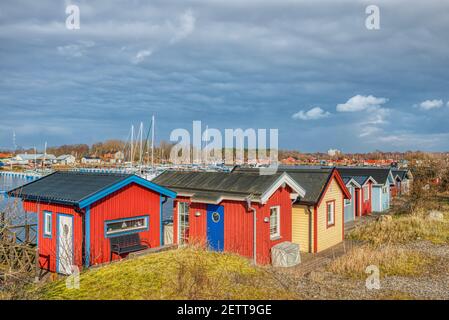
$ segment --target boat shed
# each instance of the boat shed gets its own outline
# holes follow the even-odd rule
[[[162,207],[167,198],[176,198],[175,192],[135,175],[107,173],[56,172],[7,192],[9,196],[22,198],[25,211],[35,213],[38,221],[38,239],[39,265],[43,269],[64,274],[71,274],[75,267],[89,266],[103,263],[122,258],[130,252],[163,245],[162,218]]]
[[[306,191],[305,196],[297,199],[293,204],[292,209],[292,242],[299,244],[301,251],[305,252],[316,253],[325,250],[342,242],[344,238],[344,212],[343,208],[345,199],[351,199],[351,196],[343,181],[335,168],[324,168],[313,166],[282,166],[277,169],[279,172],[288,174],[294,181],[302,186]],[[259,169],[236,167],[232,172],[236,174],[246,172],[257,172]]]
[[[338,170],[341,176],[348,177],[371,177],[373,180],[371,194],[368,196],[364,195],[364,200],[369,197],[371,202],[371,207],[369,211],[376,212],[382,212],[386,211],[390,208],[391,196],[391,186],[394,186],[394,180],[391,168],[375,167],[339,167]]]
[[[180,245],[196,243],[207,246],[213,250],[233,252],[252,259],[256,264],[267,264],[271,262],[271,248],[282,242],[290,242],[292,238],[292,203],[298,199],[304,197],[306,192],[302,187],[286,173],[279,172],[272,175],[261,175],[257,172],[240,173],[210,172],[186,172],[166,171],[152,181],[177,192],[177,197],[174,203],[174,242]]]

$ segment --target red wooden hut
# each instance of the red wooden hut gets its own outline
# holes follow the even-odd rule
[[[353,180],[356,184],[354,187],[355,195],[354,193],[355,213],[356,217],[367,215],[372,213],[372,200],[373,194],[372,190],[373,188],[373,184],[377,183],[375,179],[368,175],[353,174],[352,168],[348,167],[338,168],[337,169],[344,180],[348,181]]]
[[[258,173],[244,173],[238,174],[218,172],[183,172],[167,171],[152,180],[157,184],[167,187],[177,192],[177,197],[174,203],[174,242],[180,245],[192,242],[206,244],[214,250],[234,252],[253,259],[257,264],[268,264],[271,260],[270,252],[273,246],[282,242],[290,242],[292,237],[292,202],[305,195],[305,190],[286,173],[278,173],[271,175],[262,175]]]
[[[177,193],[135,175],[123,174],[101,173],[56,172],[8,192],[10,196],[22,198],[25,211],[36,213],[38,222],[38,240],[39,264],[41,268],[64,274],[72,274],[74,265],[80,267],[103,263],[126,256],[129,252],[162,245],[162,205],[168,197],[175,198]]]

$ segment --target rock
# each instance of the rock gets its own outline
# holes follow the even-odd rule
[[[296,265],[301,262],[299,244],[288,242],[283,242],[276,245],[271,248],[272,262],[272,266],[277,267],[291,267]]]
[[[433,210],[429,212],[427,217],[429,220],[436,221],[442,221],[444,220],[444,216],[442,212],[435,210]]]

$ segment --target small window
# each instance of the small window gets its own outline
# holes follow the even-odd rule
[[[185,202],[179,202],[178,205],[178,241],[179,245],[187,244],[189,239],[189,225],[190,227],[189,218],[189,203]]]
[[[331,201],[327,202],[327,226],[329,227],[335,225],[335,201]]]
[[[43,233],[45,238],[51,238],[52,236],[52,212],[46,211],[45,210],[43,214],[44,218],[43,225],[44,231]]]
[[[111,236],[125,232],[130,233],[139,232],[148,229],[148,216],[140,216],[142,217],[129,218],[105,222],[106,236]]]
[[[277,206],[275,207],[271,207],[270,210],[270,238],[275,238],[280,237],[280,208],[281,207]]]
[[[363,196],[364,200],[364,201],[368,201],[369,199],[369,188],[368,186],[364,186],[363,188],[364,198]]]

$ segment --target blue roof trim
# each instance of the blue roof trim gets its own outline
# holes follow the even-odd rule
[[[84,199],[79,202],[79,207],[83,208],[95,202],[96,202],[114,192],[132,183],[135,183],[141,186],[171,198],[176,198],[177,193],[173,191],[161,186],[140,177],[136,175],[133,175],[96,193]]]
[[[89,267],[90,265],[90,252],[91,246],[90,235],[91,231],[90,224],[91,224],[90,217],[91,217],[90,212],[90,207],[89,205],[86,209],[85,220],[85,267]]]

